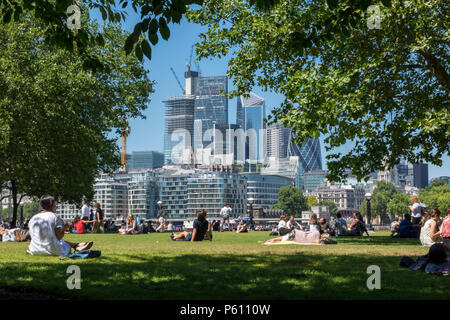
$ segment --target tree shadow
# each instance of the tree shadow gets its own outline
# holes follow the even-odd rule
[[[0,286],[8,288],[37,288],[51,295],[83,299],[236,299],[244,300],[255,299],[449,299],[450,295],[448,289],[449,279],[428,275],[421,271],[411,271],[399,267],[400,257],[365,255],[316,255],[299,252],[293,255],[271,254],[260,255],[212,254],[187,254],[167,257],[161,256],[130,255],[111,256],[104,260],[75,260],[47,263],[2,263],[0,277]],[[67,290],[67,267],[72,264],[79,265],[81,270],[81,290]],[[369,275],[366,268],[371,265],[378,265],[381,270],[381,290],[369,290],[366,285]],[[123,258],[129,259],[129,262],[123,262]]]
[[[419,238],[392,238],[389,236],[367,236],[357,237],[341,236],[337,238],[337,239],[340,244],[362,245],[366,246],[367,245],[374,245],[395,246],[416,246],[421,244]]]

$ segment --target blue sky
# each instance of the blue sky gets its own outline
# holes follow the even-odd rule
[[[168,41],[160,40],[157,45],[152,47],[152,60],[145,60],[145,67],[149,71],[150,79],[157,81],[148,108],[144,113],[147,119],[130,119],[131,132],[127,141],[127,152],[153,150],[163,151],[164,117],[164,107],[163,100],[168,96],[175,96],[182,93],[170,69],[171,66],[184,86],[184,74],[186,61],[189,57],[192,45],[199,40],[198,35],[202,32],[207,31],[205,27],[189,23],[183,19],[180,24],[170,24],[171,35]],[[203,76],[226,75],[228,59],[203,60],[199,62]],[[268,113],[283,101],[283,96],[264,91],[259,88],[254,88],[254,92],[265,99]],[[439,167],[429,164],[429,178],[446,175],[450,175],[450,157],[446,155],[443,159],[443,166]],[[229,100],[229,122],[234,124],[236,117],[236,99]],[[137,20],[133,16],[129,10],[130,15],[122,28],[131,32]],[[325,150],[322,142],[322,162],[326,169]],[[91,12],[91,18],[97,18],[100,16],[95,12]],[[229,80],[229,90],[235,89]],[[343,146],[341,152],[346,152],[347,148]],[[352,144],[347,144],[349,150]]]

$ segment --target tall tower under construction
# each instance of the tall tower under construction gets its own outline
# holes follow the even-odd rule
[[[198,72],[189,69],[185,74],[185,91],[182,95],[167,97],[164,102],[165,106],[165,123],[164,146],[164,155],[166,164],[175,163],[183,163],[190,158],[190,154],[192,150],[194,131],[195,94],[198,81]]]

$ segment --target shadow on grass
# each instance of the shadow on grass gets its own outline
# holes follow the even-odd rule
[[[362,245],[366,246],[367,245],[394,246],[399,245],[403,246],[408,245],[415,246],[420,245],[420,240],[417,238],[392,238],[389,236],[367,236],[357,237],[341,236],[337,238],[340,245],[341,244]]]
[[[82,299],[280,299],[450,299],[449,289],[450,279],[428,275],[420,271],[410,271],[399,267],[400,257],[364,255],[334,255],[326,256],[300,253],[293,255],[266,254],[262,255],[236,255],[226,254],[216,255],[188,254],[171,257],[132,255],[107,256],[104,260],[76,260],[47,263],[2,263],[0,270],[0,286],[4,288],[32,288],[49,294]],[[82,282],[80,290],[68,290],[66,284],[67,278],[71,275],[66,273],[67,267],[72,264],[80,265]],[[366,283],[368,276],[367,267],[375,264],[381,268],[381,290],[367,290]],[[131,262],[122,262],[125,257]]]

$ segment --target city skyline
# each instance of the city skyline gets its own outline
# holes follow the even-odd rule
[[[183,19],[179,24],[171,24],[171,36],[168,41],[162,41],[152,48],[152,61],[145,60],[144,65],[150,72],[150,78],[156,81],[155,92],[150,96],[151,100],[148,109],[143,112],[147,119],[129,119],[132,130],[127,142],[127,152],[155,150],[160,152],[164,152],[164,114],[165,110],[163,102],[167,96],[175,96],[180,95],[180,89],[170,70],[171,66],[179,78],[183,79],[184,73],[187,69],[185,64],[189,57],[192,45],[199,41],[199,34],[207,30],[207,28],[190,23]],[[228,57],[220,59],[206,59],[199,62],[202,76],[226,76]],[[261,88],[256,87],[251,91],[265,99],[267,114],[283,101],[283,96],[272,92],[266,92]],[[450,156],[442,155],[442,168],[429,163],[429,178],[450,175]],[[236,98],[229,100],[228,117],[229,123],[236,124]],[[132,9],[122,28],[131,32],[133,27],[137,20]],[[323,169],[327,169],[325,156],[330,153],[325,150],[322,136],[320,139]],[[343,146],[335,150],[346,154],[354,145],[349,141]],[[230,91],[236,89],[230,78],[228,85]],[[95,10],[91,12],[92,18],[101,17]],[[121,142],[119,138],[117,142],[119,146]],[[193,60],[195,59],[195,49]]]

